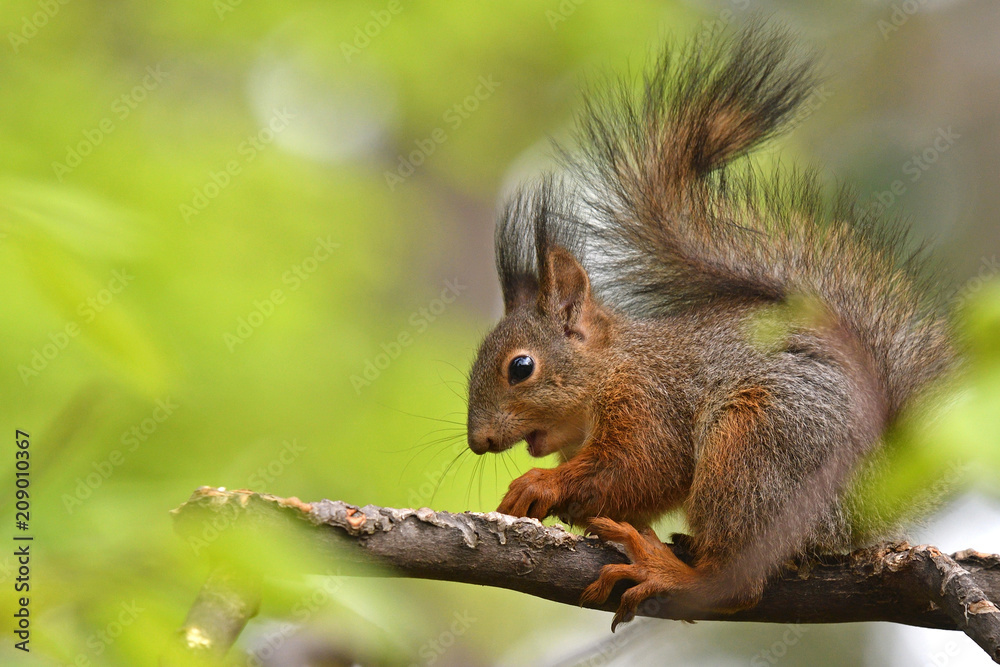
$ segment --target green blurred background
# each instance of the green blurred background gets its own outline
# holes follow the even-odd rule
[[[719,30],[745,21],[750,2],[732,1],[309,2],[189,1],[166,3],[16,0],[0,8],[0,268],[4,289],[1,399],[7,431],[26,430],[32,437],[33,631],[30,657],[14,650],[6,628],[0,653],[2,664],[153,665],[207,574],[207,565],[173,532],[169,511],[202,485],[248,488],[287,496],[461,511],[494,509],[511,478],[531,465],[524,451],[506,459],[463,456],[464,378],[480,337],[501,312],[492,266],[492,216],[499,192],[548,164],[548,137],[566,135],[582,81],[602,72],[635,71],[667,36]],[[1000,8],[992,0],[752,3],[797,30],[823,53],[828,79],[791,136],[769,146],[763,158],[804,163],[856,184],[863,198],[909,216],[959,284],[963,323],[979,355],[975,393],[920,452],[904,486],[938,478],[956,461],[983,461],[976,508],[996,520],[995,489],[1000,297],[997,287],[1000,127]],[[980,656],[963,636],[858,626],[804,628],[636,623],[627,642],[607,643],[610,617],[497,590],[432,581],[270,581],[261,615],[248,628],[233,655],[260,650],[259,665],[341,664],[296,657],[333,648],[366,664],[656,664],[665,658],[685,664],[921,664],[955,641],[966,665]],[[1000,538],[972,522],[945,547],[1000,550]],[[12,548],[0,554],[0,611],[8,620],[14,608]],[[13,448],[3,447],[3,518],[12,527]],[[296,623],[278,651],[266,648],[281,623]],[[301,602],[329,588],[321,604],[301,615]],[[300,555],[274,545],[276,559]]]

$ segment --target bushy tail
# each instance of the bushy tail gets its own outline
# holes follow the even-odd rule
[[[644,79],[642,93],[634,96],[627,81],[604,93],[588,96],[578,132],[591,164],[606,183],[617,182],[623,195],[631,199],[644,196],[650,203],[661,201],[743,154],[778,131],[810,93],[815,80],[813,57],[794,53],[791,40],[781,32],[754,24],[738,33],[715,39],[698,38],[676,53],[666,50]]]
[[[659,315],[734,299],[767,303],[798,295],[819,298],[857,338],[873,362],[893,413],[915,390],[950,367],[953,356],[938,284],[929,290],[921,253],[909,251],[905,232],[896,221],[881,220],[857,207],[846,194],[829,204],[811,174],[763,174],[742,160],[739,169],[728,165],[783,128],[809,94],[816,80],[811,57],[796,54],[786,33],[757,24],[715,40],[696,40],[678,54],[666,54],[644,79],[642,91],[634,94],[626,82],[608,94],[590,97],[579,123],[577,147],[561,151],[582,203],[577,214],[586,230],[587,264],[595,288],[606,301],[635,316]]]

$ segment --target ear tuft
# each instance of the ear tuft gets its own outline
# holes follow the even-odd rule
[[[530,275],[524,275],[515,280],[510,280],[503,288],[503,296],[504,310],[505,314],[509,314],[513,311],[524,305],[532,303],[537,300],[539,290],[537,278]]]

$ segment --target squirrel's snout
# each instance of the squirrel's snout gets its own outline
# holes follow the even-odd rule
[[[495,432],[491,429],[482,428],[474,431],[469,431],[468,442],[469,446],[472,451],[477,454],[482,454],[496,447],[496,437]]]

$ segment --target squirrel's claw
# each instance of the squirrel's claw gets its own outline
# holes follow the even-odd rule
[[[639,605],[648,598],[657,594],[663,592],[657,585],[649,581],[646,581],[627,590],[622,596],[619,607],[613,619],[611,628],[613,633],[617,626],[622,623],[628,623],[634,619]]]
[[[513,516],[533,518],[541,520],[547,517],[559,501],[561,493],[557,483],[555,470],[534,468],[512,481],[508,490],[496,511]]]
[[[609,564],[602,568],[599,577],[586,588],[581,595],[580,604],[588,604],[597,605],[606,601],[616,583],[625,579],[640,581],[644,574],[633,564]]]
[[[604,517],[598,517],[590,520],[587,531],[603,540],[621,543],[625,548],[627,554],[634,563],[637,559],[648,558],[654,550],[663,546],[651,530],[641,533],[628,522],[617,522]]]
[[[632,580],[640,583],[625,591],[622,595],[618,609],[612,621],[612,633],[620,623],[627,623],[634,619],[639,605],[649,597],[669,591],[669,587],[664,587],[654,578],[649,578],[644,566],[635,564],[612,564],[604,566],[598,579],[588,586],[581,595],[580,604],[600,604],[606,600],[614,586],[621,580]]]

